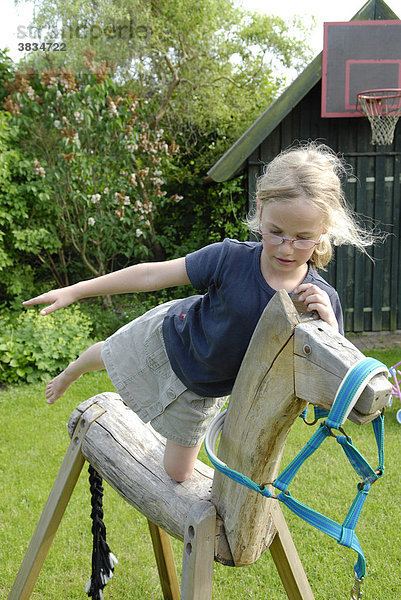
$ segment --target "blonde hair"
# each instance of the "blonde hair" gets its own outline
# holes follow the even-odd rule
[[[290,201],[301,198],[319,208],[322,214],[324,227],[327,231],[320,244],[316,246],[310,260],[313,267],[322,268],[331,260],[334,245],[350,244],[367,254],[366,247],[371,245],[375,240],[375,235],[359,226],[356,215],[347,205],[342,188],[340,178],[348,172],[344,163],[328,146],[314,142],[309,142],[304,145],[286,150],[265,166],[263,174],[257,179],[256,196],[262,207],[272,202]],[[258,233],[259,217],[257,210],[248,217],[247,223],[252,232]]]

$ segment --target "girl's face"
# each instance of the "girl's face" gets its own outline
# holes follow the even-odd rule
[[[306,264],[313,254],[315,245],[308,249],[298,249],[289,240],[311,240],[318,242],[325,231],[322,213],[316,206],[302,198],[298,198],[290,201],[284,201],[272,202],[264,206],[258,201],[258,210],[260,218],[261,230],[264,234],[269,233],[282,237],[285,241],[277,246],[271,242],[278,239],[263,235],[263,244],[262,259],[265,272],[273,278],[293,279],[299,277],[301,282],[307,271]]]

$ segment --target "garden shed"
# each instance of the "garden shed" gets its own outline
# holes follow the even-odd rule
[[[297,141],[318,140],[328,145],[335,151],[343,155],[346,162],[352,166],[353,173],[344,182],[346,196],[351,207],[360,214],[375,219],[381,230],[391,232],[385,243],[376,245],[370,252],[375,262],[358,252],[344,246],[337,249],[335,257],[324,276],[339,292],[343,304],[346,332],[393,330],[401,328],[400,193],[401,123],[396,128],[392,145],[371,145],[371,129],[367,118],[329,118],[321,116],[322,70],[322,52],[309,65],[283,93],[249,128],[209,171],[208,181],[223,182],[245,172],[250,205],[254,200],[256,178],[261,174],[264,165],[274,158],[279,152]],[[381,0],[369,0],[350,21],[400,20],[398,16]]]

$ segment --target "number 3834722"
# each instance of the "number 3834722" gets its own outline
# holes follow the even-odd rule
[[[47,52],[54,51],[66,51],[66,42],[44,42],[40,43],[34,42],[27,42],[23,43],[18,43],[18,51],[24,51],[28,52],[33,51],[43,51]]]

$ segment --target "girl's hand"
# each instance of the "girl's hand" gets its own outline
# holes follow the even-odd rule
[[[316,285],[310,283],[306,283],[298,286],[294,291],[299,294],[299,301],[304,302],[309,312],[316,310],[322,320],[326,321],[331,326],[338,331],[338,323],[333,310],[328,294]]]
[[[69,305],[78,299],[77,295],[73,290],[74,286],[70,286],[68,287],[52,290],[43,294],[23,302],[23,306],[27,307],[39,304],[51,304],[40,311],[40,315],[46,315]]]

